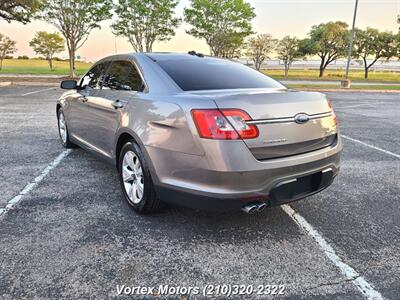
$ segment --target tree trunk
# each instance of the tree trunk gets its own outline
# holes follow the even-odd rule
[[[365,71],[364,76],[365,79],[368,79],[368,75],[369,69],[366,65],[365,67]]]
[[[261,64],[259,60],[256,60],[255,66],[256,70],[260,70]]]
[[[324,66],[320,66],[319,77],[323,77],[324,75],[325,67]]]
[[[75,51],[73,51],[72,60],[72,76],[73,78],[77,77],[75,70]]]
[[[323,77],[324,75],[325,67],[326,69],[325,62],[325,58],[321,58],[321,62],[319,70],[319,77]]]
[[[285,62],[284,66],[285,64],[285,78],[289,77],[288,76],[288,74],[289,66],[287,62]]]
[[[368,70],[369,68],[367,64],[366,55],[364,58],[363,56],[364,68],[364,72],[365,70],[364,77],[366,80],[368,77]]]
[[[51,71],[53,71],[52,60],[51,58],[46,59],[48,60],[49,66]]]
[[[3,57],[2,59],[1,57],[0,62],[0,70],[2,70]]]
[[[71,78],[75,78],[76,77],[75,68],[75,49],[70,48],[68,52],[69,52],[69,62],[70,72],[70,76]]]

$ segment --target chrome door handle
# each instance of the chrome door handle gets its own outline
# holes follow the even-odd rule
[[[115,109],[119,109],[124,107],[125,103],[119,100],[115,100],[112,104],[112,105]]]

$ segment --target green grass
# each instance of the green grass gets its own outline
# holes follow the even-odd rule
[[[265,69],[261,71],[269,76],[280,80],[287,79],[310,80],[339,80],[344,79],[345,70],[326,70],[324,77],[320,78],[319,75],[319,70],[311,69],[294,69],[290,70],[287,78],[284,77],[284,70],[269,69]],[[400,72],[380,71],[373,72],[371,71],[367,80],[364,79],[364,72],[361,70],[351,70],[349,73],[349,77],[352,81],[391,82],[400,82]]]
[[[5,59],[3,62],[3,67],[1,71],[0,69],[0,74],[27,74],[50,75],[69,75],[69,61],[53,61],[53,66],[54,70],[51,71],[46,60],[34,59],[25,60],[11,59]],[[82,75],[89,69],[92,63],[76,62],[76,71],[78,75]]]
[[[340,85],[324,84],[289,84],[287,85],[289,88],[298,89],[340,89]],[[367,85],[369,86],[361,85],[352,85],[350,89],[351,90],[400,90],[400,85],[380,85],[376,84],[378,85]],[[342,90],[346,90],[348,89],[344,89]]]

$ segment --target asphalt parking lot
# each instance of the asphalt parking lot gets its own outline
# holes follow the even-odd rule
[[[332,186],[321,193],[283,208],[275,207],[254,215],[246,215],[240,212],[214,213],[178,208],[167,208],[156,214],[148,216],[137,216],[124,202],[115,169],[80,149],[65,152],[58,140],[55,110],[55,101],[62,92],[57,88],[11,86],[0,88],[0,256],[0,299],[29,299],[62,298],[66,299],[125,298],[117,295],[117,285],[138,286],[157,286],[161,284],[202,287],[209,284],[285,285],[285,294],[275,298],[380,299],[398,299],[400,291],[400,94],[368,93],[329,93],[339,119],[341,130],[345,136],[341,172]],[[286,213],[291,208],[315,230],[309,233]],[[357,284],[366,281],[370,289],[362,292]],[[5,210],[12,199],[19,202],[13,207]],[[350,279],[347,266],[356,272]],[[322,237],[322,241],[315,237],[315,232]],[[257,296],[242,296],[247,299]]]

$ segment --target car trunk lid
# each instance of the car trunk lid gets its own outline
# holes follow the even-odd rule
[[[231,90],[231,91],[208,93],[214,100],[219,109],[240,109],[248,113],[252,119],[248,124],[254,124],[258,127],[259,135],[257,138],[243,140],[255,157],[259,160],[282,157],[299,154],[324,148],[336,142],[336,130],[335,117],[329,104],[324,95],[319,93],[290,91],[282,90],[238,91]]]

